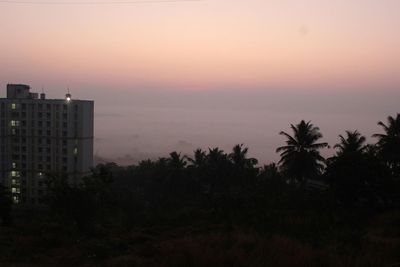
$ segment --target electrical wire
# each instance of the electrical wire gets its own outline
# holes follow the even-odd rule
[[[71,1],[73,2],[65,1],[33,1],[15,0],[17,1],[9,0],[0,0],[0,4],[4,4],[27,5],[123,5],[144,4],[167,3],[190,2],[200,2],[205,0],[151,0],[145,1],[147,0],[115,1]]]

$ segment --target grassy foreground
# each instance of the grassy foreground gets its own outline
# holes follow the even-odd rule
[[[84,235],[71,226],[52,222],[47,224],[45,213],[22,213],[16,215],[15,227],[10,228],[0,227],[0,266],[20,267],[27,266],[152,266],[158,267],[235,266],[371,266],[400,266],[400,212],[388,212],[372,218],[360,232],[352,231],[336,233],[337,237],[330,238],[324,243],[314,244],[296,236],[280,234],[261,233],[231,225],[207,223],[203,221],[189,224],[170,221],[168,225],[164,222],[147,227],[118,228],[115,224],[109,229],[99,227],[93,233]],[[305,222],[293,220],[292,224],[301,224]]]

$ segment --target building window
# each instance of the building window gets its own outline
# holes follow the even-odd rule
[[[16,103],[12,103],[11,106],[12,111],[13,110],[17,109],[17,104]]]
[[[15,120],[11,120],[11,126],[14,127],[18,127],[20,124],[20,122]]]

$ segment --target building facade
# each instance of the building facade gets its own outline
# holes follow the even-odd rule
[[[45,94],[31,93],[29,85],[9,84],[7,88],[7,98],[0,98],[0,183],[10,189],[14,203],[33,204],[39,204],[45,193],[45,176],[53,174],[66,175],[71,183],[78,183],[82,177],[89,174],[93,164],[94,107],[94,102],[85,100],[74,100],[69,93],[64,99],[46,99]]]

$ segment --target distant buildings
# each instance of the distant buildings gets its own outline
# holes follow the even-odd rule
[[[46,99],[44,94],[32,93],[29,86],[20,84],[7,84],[7,98],[0,98],[0,183],[10,189],[14,203],[37,204],[44,194],[45,187],[44,178],[47,173],[67,174],[70,182],[75,183],[83,176],[89,174],[93,163],[93,144],[94,122],[93,118],[94,102],[85,100],[74,100],[69,93],[64,99]]]

